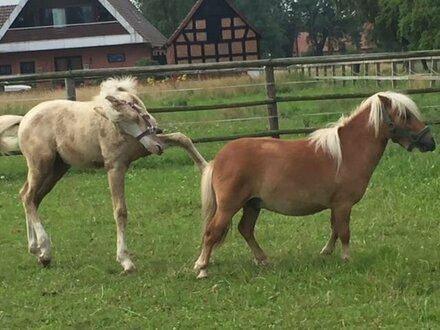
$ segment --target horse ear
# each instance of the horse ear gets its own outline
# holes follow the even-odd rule
[[[123,102],[119,99],[113,96],[109,95],[104,98],[107,100],[117,109],[117,107],[121,105]]]
[[[390,109],[391,105],[391,100],[387,97],[383,95],[379,94],[378,95],[378,96],[381,102],[385,107],[386,109]]]

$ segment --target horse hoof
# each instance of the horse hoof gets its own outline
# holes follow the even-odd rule
[[[29,253],[36,256],[40,255],[41,251],[40,250],[37,246],[30,246],[28,249]]]
[[[263,258],[265,259],[256,259],[254,260],[256,265],[260,267],[264,267],[272,265],[271,264],[270,260],[267,258]]]
[[[334,250],[330,249],[324,247],[320,252],[320,255],[326,256],[330,256],[333,252],[333,251]]]
[[[122,271],[125,273],[132,273],[136,271],[136,268],[134,264],[130,261],[131,262],[124,262],[122,265],[124,270]]]
[[[49,267],[51,263],[51,259],[47,259],[39,258],[39,263],[45,268]]]
[[[208,277],[208,273],[206,269],[201,269],[199,273],[196,278],[197,279],[201,279],[206,278]]]

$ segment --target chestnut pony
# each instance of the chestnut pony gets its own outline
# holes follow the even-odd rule
[[[343,118],[331,127],[316,131],[307,138],[292,141],[266,138],[245,138],[228,143],[204,170],[201,183],[202,211],[205,223],[201,253],[194,267],[198,274],[198,278],[206,277],[210,255],[215,245],[224,240],[233,215],[243,208],[243,214],[238,226],[239,231],[251,249],[258,263],[264,263],[268,258],[254,237],[254,228],[261,208],[287,215],[300,216],[313,214],[326,209],[331,209],[331,236],[320,253],[326,255],[332,254],[337,238],[342,242],[342,259],[349,259],[349,244],[350,234],[349,225],[351,209],[363,196],[373,172],[382,156],[389,139],[401,145],[409,151],[416,147],[423,152],[435,150],[435,142],[428,127],[422,121],[416,104],[407,96],[394,92],[382,92],[369,97],[347,118]]]

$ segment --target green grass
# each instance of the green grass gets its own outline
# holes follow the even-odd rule
[[[208,280],[196,280],[192,267],[199,253],[200,229],[199,174],[187,156],[180,150],[171,150],[159,157],[150,157],[135,162],[127,175],[126,192],[129,211],[128,240],[129,248],[138,269],[134,274],[121,275],[122,268],[115,260],[115,229],[106,177],[102,171],[72,170],[54,189],[43,202],[40,212],[45,227],[52,239],[54,258],[51,268],[43,269],[27,251],[24,215],[17,193],[25,179],[26,165],[22,156],[0,157],[0,329],[324,329],[437,329],[440,323],[440,227],[438,223],[440,186],[439,151],[427,154],[409,153],[394,144],[390,144],[371,181],[365,196],[352,211],[352,260],[347,263],[340,261],[340,246],[331,257],[320,257],[319,252],[329,235],[329,211],[311,216],[294,218],[263,211],[257,224],[257,238],[273,261],[271,266],[262,268],[254,265],[247,245],[235,229],[231,231],[224,245],[215,252]],[[291,128],[304,124],[301,117],[292,113],[335,111],[350,112],[360,100],[345,101],[292,103],[281,108],[281,128]],[[258,130],[267,124],[251,122],[247,124],[181,125],[181,130],[190,136],[205,136],[241,130]],[[198,146],[203,154],[210,160],[224,143],[212,143]],[[415,97],[420,106],[438,104],[439,97],[434,94]],[[212,119],[211,113],[198,113],[185,116],[188,121]],[[317,126],[338,118],[324,116],[316,120]],[[175,117],[171,114],[158,116],[160,122],[173,121]],[[225,112],[214,115],[223,118],[230,115]],[[428,116],[435,118],[435,111],[429,110]],[[184,114],[177,114],[177,121],[184,118]]]

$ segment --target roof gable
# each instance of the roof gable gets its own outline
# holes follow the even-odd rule
[[[191,9],[190,11],[167,41],[167,45],[172,44],[178,36],[190,21],[197,13],[202,6],[202,5],[211,0],[198,0]],[[256,28],[234,7],[230,0],[218,0],[223,2],[235,13],[249,26],[253,29],[257,36],[260,36]]]
[[[150,44],[154,47],[160,47],[164,45],[166,41],[166,39],[137,9],[131,2],[130,0],[98,0],[116,19],[128,32],[132,37],[133,42],[138,43],[144,42]],[[16,4],[14,5],[2,5],[3,2],[0,2],[0,39],[2,39],[12,24],[28,2],[34,0],[15,0]],[[63,0],[57,0],[60,2]]]

